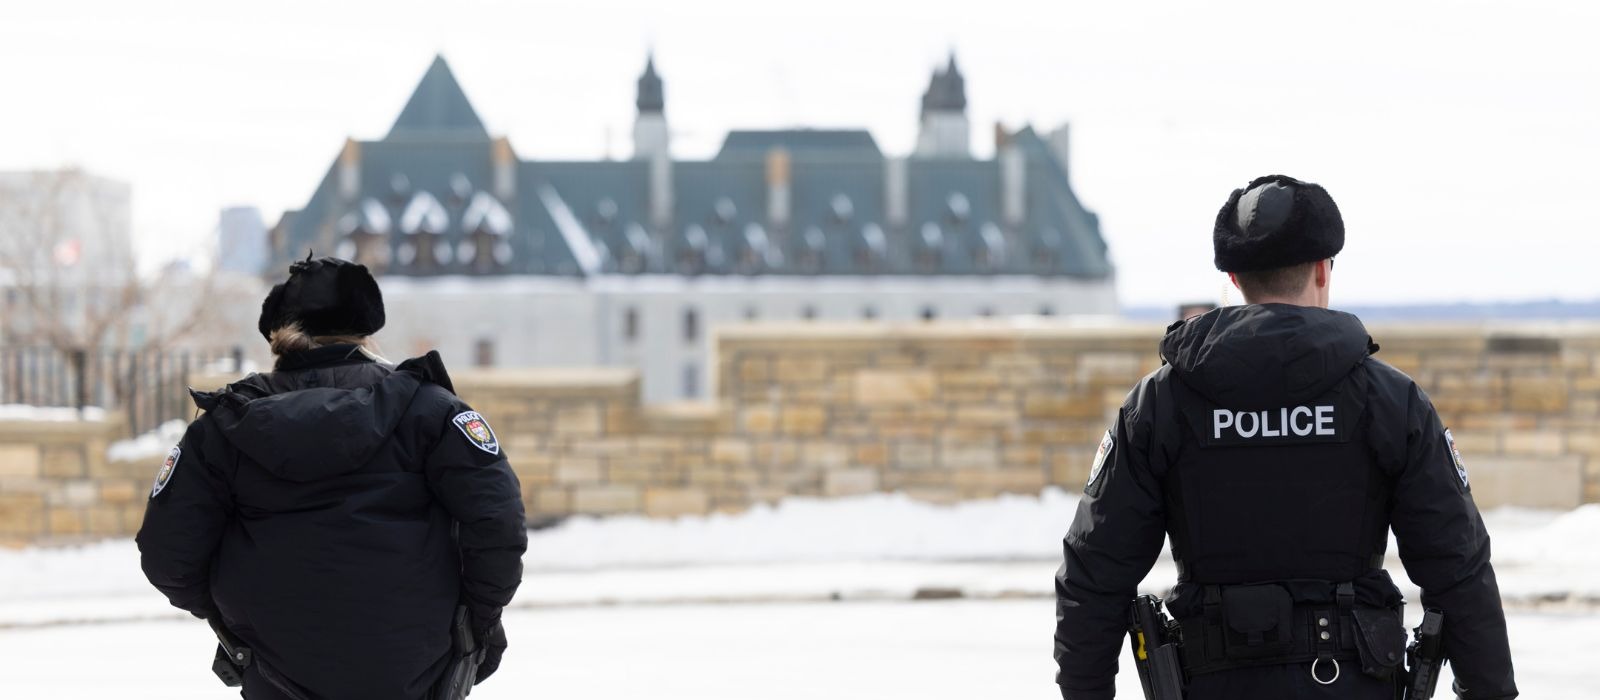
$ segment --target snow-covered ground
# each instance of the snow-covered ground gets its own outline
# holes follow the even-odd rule
[[[739,515],[657,521],[631,517],[581,518],[532,534],[523,587],[508,618],[516,661],[473,697],[813,697],[822,692],[841,697],[1052,697],[1049,635],[1053,622],[1049,598],[1062,536],[1078,499],[1053,489],[1040,495],[935,507],[892,494],[828,501],[798,499]],[[0,551],[0,671],[0,697],[83,697],[116,687],[119,697],[219,697],[220,688],[207,670],[212,641],[203,625],[170,608],[143,580],[132,541],[119,540],[78,547]],[[1486,514],[1526,698],[1589,697],[1600,676],[1589,640],[1600,638],[1600,550],[1591,543],[1600,526],[1600,504],[1568,512],[1501,510]],[[1159,594],[1176,574],[1165,557],[1143,586]],[[968,599],[944,602],[907,602],[934,589]],[[1388,565],[1412,602],[1418,598],[1396,560]]]
[[[989,698],[1048,700],[1060,697],[1053,684],[1050,636],[1054,618],[1050,601],[1043,600],[593,607],[509,612],[505,618],[511,645],[501,671],[471,695],[476,700],[544,698],[598,700],[747,700],[883,699],[970,700]],[[215,644],[202,622],[190,620],[12,630],[0,634],[0,698],[101,698],[171,700],[235,697],[210,674],[209,665]],[[1540,700],[1584,700],[1594,697],[1597,680],[1592,641],[1600,631],[1600,615],[1511,614],[1511,638],[1523,697]],[[1140,698],[1125,648],[1118,684],[1120,698]]]

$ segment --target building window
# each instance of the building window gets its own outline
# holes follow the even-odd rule
[[[866,320],[876,320],[878,317],[878,311],[876,307],[870,305],[862,308],[862,318]]]
[[[480,367],[491,367],[495,365],[494,350],[494,343],[493,339],[487,338],[480,338],[475,342],[474,357],[475,366]]]
[[[1043,304],[1039,310],[1039,315],[1047,317],[1055,315],[1055,311],[1052,305],[1048,304]]]
[[[639,335],[639,325],[640,321],[638,311],[636,307],[629,307],[624,311],[623,322],[623,335],[624,339],[630,342],[637,340]]]
[[[700,334],[698,313],[695,308],[685,309],[683,316],[683,335],[685,342],[696,342],[699,338]]]
[[[922,308],[920,315],[923,321],[932,321],[938,317],[937,310],[932,306],[926,306]]]
[[[817,309],[813,306],[808,305],[802,308],[801,315],[802,319],[807,320],[815,320],[817,317]]]
[[[699,374],[698,367],[695,363],[691,362],[684,365],[682,379],[683,379],[682,392],[682,397],[688,399],[699,398]]]

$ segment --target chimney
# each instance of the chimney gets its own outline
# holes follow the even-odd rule
[[[906,162],[905,158],[888,158],[885,162],[885,213],[887,225],[891,228],[905,226],[908,216],[907,181]]]
[[[659,231],[671,227],[673,216],[673,197],[672,162],[666,153],[657,153],[648,158],[649,208],[652,225]]]
[[[509,202],[514,198],[516,191],[516,177],[517,159],[507,137],[499,137],[494,140],[492,147],[492,188],[495,195],[501,202]]]
[[[996,159],[999,172],[1001,195],[1001,223],[1008,228],[1015,229],[1022,225],[1026,217],[1026,158],[1012,137],[1000,123],[995,124]]]
[[[1067,174],[1069,182],[1071,173],[1069,161],[1070,152],[1069,145],[1069,124],[1063,123],[1060,127],[1050,132],[1048,142],[1052,152],[1063,172]]]
[[[347,202],[354,202],[360,193],[361,185],[360,165],[361,161],[360,146],[359,142],[348,138],[338,160],[338,191],[341,199]]]
[[[768,217],[772,228],[779,229],[786,227],[790,220],[791,176],[791,163],[788,151],[782,148],[769,149],[766,159],[766,177],[768,189]]]

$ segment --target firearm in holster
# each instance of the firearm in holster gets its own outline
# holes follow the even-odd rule
[[[486,650],[479,648],[476,638],[472,632],[468,610],[465,605],[459,605],[455,612],[451,631],[452,643],[451,662],[444,676],[436,683],[430,696],[430,700],[462,700],[469,695],[475,682],[478,667],[486,657]]]
[[[1141,595],[1133,601],[1129,636],[1137,671],[1146,700],[1183,700],[1184,678],[1180,662],[1181,633],[1177,624],[1163,612],[1161,599],[1151,595]]]
[[[209,625],[220,642],[213,659],[212,670],[227,687],[238,687],[242,685],[244,672],[252,660],[251,650],[243,645],[241,641],[224,627],[218,616],[214,615],[206,619]]]
[[[1406,659],[1409,672],[1405,696],[1406,700],[1429,700],[1434,696],[1439,674],[1445,661],[1442,646],[1443,611],[1427,609],[1419,626],[1414,629],[1414,639],[1406,650]]]

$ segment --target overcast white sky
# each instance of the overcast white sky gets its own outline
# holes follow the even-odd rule
[[[223,205],[257,204],[269,220],[304,203],[347,137],[380,138],[436,51],[445,54],[491,131],[509,135],[522,157],[583,159],[628,154],[634,81],[651,46],[666,81],[668,112],[680,157],[708,157],[730,127],[868,127],[886,151],[904,154],[915,139],[918,99],[932,69],[952,46],[966,75],[974,142],[984,155],[992,151],[992,124],[1073,125],[1072,177],[1081,200],[1100,214],[1127,305],[1219,297],[1225,282],[1210,266],[1210,224],[1229,191],[1257,175],[1276,171],[1325,184],[1343,209],[1349,240],[1336,270],[1335,302],[1394,303],[1426,301],[1600,298],[1600,48],[1600,2],[1525,2],[1139,3],[987,0],[964,2],[593,0],[558,2],[399,2],[392,0],[252,3],[55,0],[48,3],[7,3],[0,17],[0,170],[74,164],[133,183],[136,242],[149,260],[193,250],[208,240]]]

